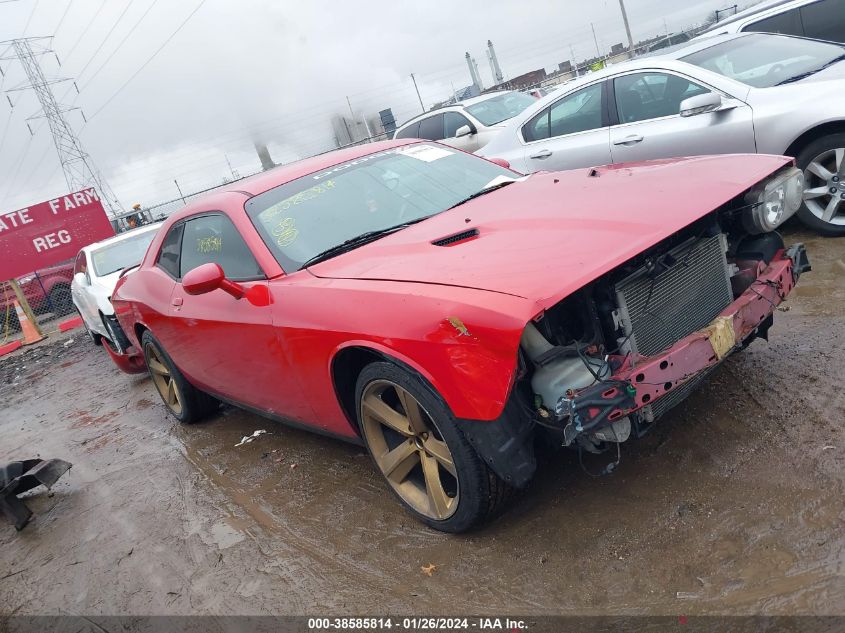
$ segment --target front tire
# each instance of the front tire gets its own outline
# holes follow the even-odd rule
[[[93,332],[90,330],[87,323],[79,310],[77,308],[77,313],[82,321],[83,327],[87,335],[93,343],[94,345],[99,346],[103,344],[101,335]]]
[[[149,331],[144,331],[141,341],[145,360],[154,385],[169,412],[181,422],[187,424],[198,422],[213,413],[218,408],[218,403],[214,398],[191,385],[184,377],[160,344]]]
[[[356,410],[362,435],[375,464],[404,507],[419,520],[437,530],[455,533],[466,531],[482,523],[500,510],[510,493],[510,488],[487,467],[461,433],[450,410],[432,388],[417,375],[390,362],[376,362],[365,367],[358,378],[356,388]]]
[[[826,236],[845,236],[845,132],[823,137],[812,142],[802,149],[796,159],[797,167],[803,171],[805,180],[804,201],[798,212],[799,219],[807,226]]]

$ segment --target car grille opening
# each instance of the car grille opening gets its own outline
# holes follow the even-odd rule
[[[478,229],[474,228],[438,239],[431,242],[432,245],[444,247],[449,246],[478,237],[479,233]]]
[[[690,240],[674,249],[663,259],[669,268],[655,275],[645,266],[617,284],[615,288],[620,315],[632,352],[647,356],[652,356],[666,349],[684,337],[709,325],[732,301],[729,272],[725,255],[726,241],[722,233],[711,237]],[[683,400],[697,385],[701,376],[671,392],[651,405],[654,416],[658,417]]]

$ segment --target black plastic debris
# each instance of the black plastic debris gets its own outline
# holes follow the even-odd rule
[[[51,488],[59,478],[71,468],[72,464],[63,460],[57,459],[42,460],[38,459],[11,462],[0,466],[0,510],[15,526],[18,531],[24,528],[33,514],[22,500],[18,499],[18,495],[41,485]]]

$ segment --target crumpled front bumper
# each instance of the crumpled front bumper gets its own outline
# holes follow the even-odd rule
[[[143,373],[147,371],[146,363],[142,353],[134,346],[127,347],[123,354],[112,348],[111,344],[107,341],[103,341],[103,347],[115,365],[122,371],[129,374],[136,374]]]
[[[759,262],[754,281],[708,326],[683,338],[661,353],[653,356],[611,356],[607,359],[615,370],[609,379],[576,392],[569,402],[569,419],[564,432],[566,444],[581,433],[594,431],[654,403],[719,363],[727,356],[741,347],[744,342],[756,336],[794,287],[801,273],[811,270],[804,244],[795,244],[788,249],[778,252],[769,264]]]

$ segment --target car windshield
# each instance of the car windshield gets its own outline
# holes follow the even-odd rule
[[[799,38],[769,34],[754,34],[729,40],[680,58],[686,62],[710,70],[757,88],[767,88],[803,77],[818,71],[842,57],[845,52],[845,47],[835,44]]]
[[[465,106],[465,110],[486,126],[494,125],[518,115],[529,106],[536,102],[535,98],[520,92],[509,92],[497,95],[480,102]]]
[[[370,154],[297,179],[251,198],[246,204],[247,213],[264,241],[285,271],[297,270],[316,255],[365,233],[381,231],[423,219],[444,211],[502,177],[515,178],[515,173],[478,157],[437,145],[413,144]]]
[[[91,255],[92,266],[97,277],[102,277],[135,265],[139,264],[143,258],[149,245],[157,231],[149,230],[142,233],[121,240],[93,251]]]

